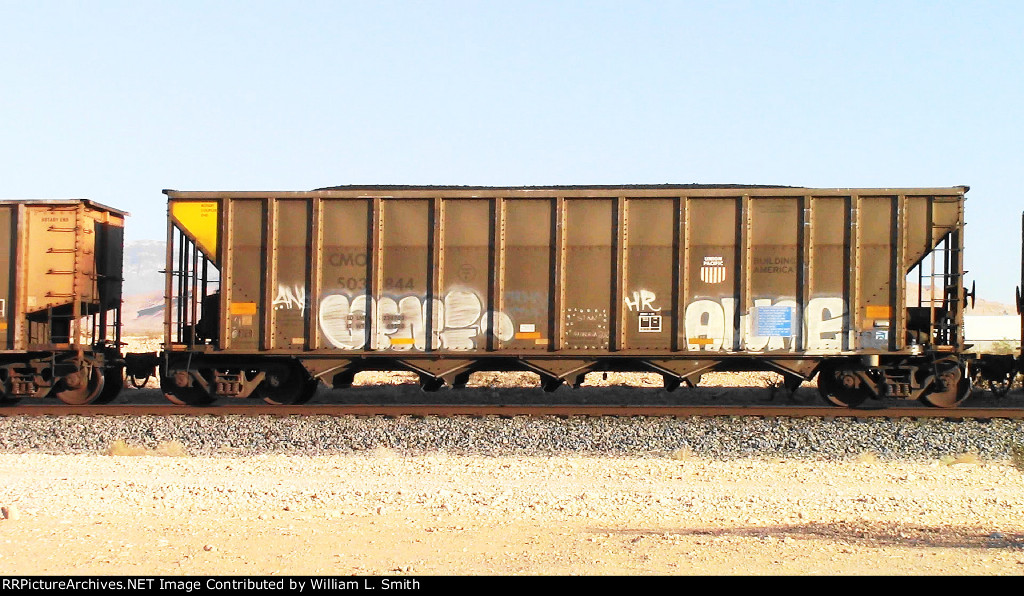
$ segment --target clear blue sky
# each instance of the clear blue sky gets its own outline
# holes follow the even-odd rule
[[[967,265],[981,297],[1009,303],[1019,279],[1024,146],[1024,2],[707,1],[321,2],[0,1],[0,198],[86,197],[132,212],[127,239],[163,239],[164,187],[186,190],[304,190],[336,184],[444,184],[751,183],[830,187],[969,186]]]

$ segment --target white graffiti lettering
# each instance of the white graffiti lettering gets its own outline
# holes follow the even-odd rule
[[[704,299],[695,301],[687,305],[684,316],[684,326],[688,350],[733,351],[736,338],[734,325],[737,299],[724,298],[719,301]],[[818,297],[810,300],[804,310],[803,321],[805,350],[838,350],[842,348],[843,317],[846,312],[846,302],[840,297]],[[760,330],[755,325],[754,314],[758,308],[788,308],[796,310],[796,301],[790,300],[754,299],[752,314],[741,314],[739,327],[742,331],[739,350],[751,351],[794,350],[793,328],[801,322],[793,320],[790,327],[781,327],[787,332],[776,335],[756,335]]]
[[[734,311],[735,299],[725,297],[720,303],[710,300],[697,300],[687,306],[684,316],[684,327],[688,344],[691,349],[700,349],[712,351],[720,351],[725,344],[731,350],[733,337],[732,322],[732,315]]]
[[[834,350],[840,350],[842,346],[843,319],[847,309],[845,301],[841,298],[816,298],[809,301],[805,310],[807,349]]]
[[[629,311],[635,311],[656,312],[661,311],[661,307],[654,307],[653,302],[658,299],[655,293],[647,290],[632,291],[632,300],[628,297],[624,297],[625,304]]]
[[[375,314],[372,329],[372,348],[377,349],[408,350],[425,350],[427,343],[427,321],[429,313],[432,347],[455,350],[470,350],[476,348],[477,338],[490,332],[488,326],[492,314],[484,310],[480,299],[475,293],[454,289],[441,300],[432,298],[427,305],[422,298],[415,296],[395,297],[381,297],[378,301],[361,294],[351,298],[343,294],[328,295],[321,300],[319,310],[319,325],[326,339],[339,349],[362,349],[366,343],[367,306]],[[494,312],[495,327],[492,334],[501,341],[510,341],[514,335],[514,326],[510,317],[503,312]]]
[[[272,305],[274,309],[292,309],[296,308],[304,313],[306,306],[306,290],[304,286],[296,285],[290,286],[280,283],[277,294],[273,300]]]

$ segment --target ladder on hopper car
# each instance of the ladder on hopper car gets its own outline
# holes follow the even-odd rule
[[[968,297],[973,304],[974,288],[970,292],[964,291],[962,296],[958,290],[962,285],[962,269],[959,265],[962,261],[962,248],[959,242],[959,230],[946,232],[941,239],[936,242],[936,232],[942,228],[933,224],[930,229],[930,243],[933,247],[928,256],[928,271],[926,272],[924,259],[918,264],[917,305],[927,311],[927,343],[935,345],[954,346],[959,348],[960,334],[956,313],[965,308]]]

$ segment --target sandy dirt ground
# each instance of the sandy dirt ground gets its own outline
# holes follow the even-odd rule
[[[1024,474],[1006,462],[885,462],[866,456],[843,463],[749,459],[725,461],[699,459],[683,454],[660,457],[491,457],[403,454],[385,450],[334,456],[193,457],[169,448],[163,456],[0,454],[0,502],[9,516],[0,520],[0,567],[5,575],[400,575],[799,575],[1021,575],[1024,571]]]

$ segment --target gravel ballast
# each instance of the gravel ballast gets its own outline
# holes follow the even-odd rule
[[[975,420],[851,418],[663,417],[511,417],[343,417],[322,416],[194,416],[0,417],[0,450],[11,453],[102,453],[117,441],[152,449],[163,443],[179,443],[187,454],[207,456],[287,453],[313,455],[358,452],[381,447],[400,451],[484,455],[536,455],[569,453],[626,456],[686,452],[703,457],[735,458],[756,456],[840,460],[868,452],[889,460],[927,460],[968,453],[988,459],[1008,459],[1024,435],[1024,420]]]

